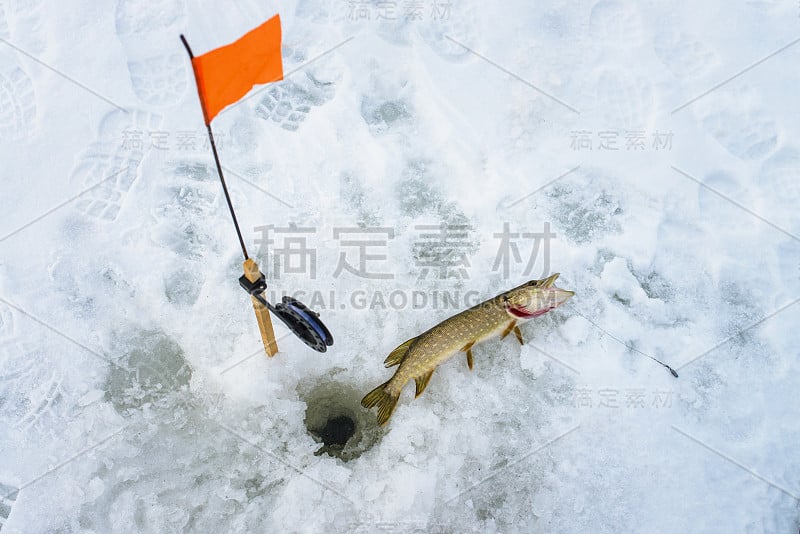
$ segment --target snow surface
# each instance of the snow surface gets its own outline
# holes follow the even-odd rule
[[[453,0],[448,16],[433,17],[433,1],[424,1],[421,20],[404,19],[409,2],[395,2],[397,20],[378,20],[382,2],[145,1],[57,2],[9,0],[0,18],[0,120],[2,168],[0,242],[0,519],[3,534],[94,532],[798,532],[800,412],[797,315],[800,292],[800,191],[799,8],[795,1],[626,2],[614,0],[481,3]],[[492,269],[504,221],[516,232],[536,232],[551,223],[550,271],[563,273],[558,285],[578,292],[569,304],[523,327],[527,344],[520,348],[512,337],[476,348],[474,373],[460,356],[442,365],[419,400],[407,389],[386,429],[357,404],[362,394],[391,376],[381,363],[393,347],[453,313],[454,309],[338,306],[357,292],[461,290],[488,297],[527,279],[515,263],[508,279]],[[209,154],[190,68],[177,36],[183,31],[198,54],[232,40],[277,12],[282,15],[286,79],[222,113],[213,123],[222,140],[222,158],[248,245],[277,290],[336,293],[334,310],[316,304],[337,342],[326,355],[315,354],[277,325],[281,354],[264,358],[250,304],[237,284],[242,259]],[[420,279],[417,224],[470,224],[468,279]],[[333,273],[342,250],[332,228],[392,227],[385,252],[394,280]],[[315,227],[316,274],[274,274],[256,226]],[[355,419],[358,433],[338,456],[325,453],[308,429],[342,413]],[[626,150],[626,131],[646,133],[644,149]],[[618,132],[617,151],[597,149],[606,131]],[[672,147],[653,147],[654,132],[672,132]],[[680,369],[677,380],[642,352]],[[178,145],[192,134],[197,147]]]

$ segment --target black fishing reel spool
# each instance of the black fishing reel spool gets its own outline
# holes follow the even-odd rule
[[[277,317],[299,338],[312,349],[323,353],[327,351],[327,347],[333,345],[333,337],[329,330],[319,318],[319,314],[305,306],[302,302],[288,296],[284,296],[281,303],[273,305],[264,298],[263,294],[267,287],[264,274],[260,273],[259,279],[251,283],[244,275],[238,279],[241,287],[265,306]]]

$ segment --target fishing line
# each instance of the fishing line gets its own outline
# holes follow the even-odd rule
[[[652,356],[643,352],[640,350],[626,343],[601,327],[596,323],[581,313],[573,306],[573,311],[588,321],[597,328],[613,339],[627,348],[640,354],[650,359],[666,368],[670,372],[673,377],[678,378],[679,376],[676,370],[667,364]]]

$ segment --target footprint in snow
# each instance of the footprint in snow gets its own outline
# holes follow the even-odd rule
[[[740,159],[747,160],[762,159],[771,153],[778,144],[779,132],[777,124],[767,116],[762,108],[745,110],[727,107],[717,109],[706,115],[701,120],[702,124],[718,143],[724,147],[728,152]]]
[[[549,198],[548,209],[555,226],[554,230],[559,237],[564,236],[575,243],[584,244],[593,242],[611,234],[617,234],[622,231],[621,220],[624,213],[624,204],[614,193],[614,185],[603,181],[592,179],[590,174],[579,171],[573,179],[557,183],[544,194]]]
[[[622,2],[615,0],[601,0],[594,5],[590,13],[589,26],[590,33],[597,41],[605,46],[624,49],[635,49],[644,42],[646,34],[639,11],[634,2]]]
[[[16,63],[10,56],[2,55],[0,59],[0,135],[3,139],[12,141],[24,139],[32,129],[36,115],[36,98],[33,86],[29,77]]]
[[[701,124],[717,142],[735,157],[745,160],[761,159],[769,155],[777,146],[780,136],[779,126],[766,113],[763,107],[755,103],[750,90],[746,88],[741,89],[716,91],[713,98],[704,99],[692,104],[691,108]],[[703,44],[690,35],[674,30],[664,30],[656,34],[654,41],[654,50],[658,58],[677,78],[692,81],[712,71],[718,71],[719,62],[716,55]],[[706,89],[706,85],[699,87],[686,88],[687,99]]]
[[[409,123],[413,115],[413,110],[411,104],[407,101],[401,98],[388,100],[378,99],[368,95],[364,95],[362,99],[360,112],[363,119],[369,126],[371,133],[376,134],[383,133],[403,124]]]
[[[0,305],[0,418],[19,431],[26,432],[36,427],[43,429],[57,421],[65,414],[61,413],[63,396],[62,378],[58,362],[42,361],[41,356],[29,350],[19,341],[16,330],[17,321],[13,310],[4,305]]]
[[[784,147],[764,161],[757,179],[765,188],[787,205],[796,206],[800,201],[800,183],[797,178],[800,173],[800,150],[794,147]]]
[[[26,434],[31,432],[39,434],[48,434],[61,427],[69,415],[69,408],[65,402],[65,391],[63,381],[63,372],[59,363],[48,356],[31,350],[16,339],[0,341],[0,419],[17,431]]]
[[[83,532],[103,533],[119,531],[122,523],[132,532],[232,532],[244,530],[250,532],[274,532],[274,521],[263,511],[279,509],[282,492],[289,479],[288,468],[276,459],[259,454],[259,448],[250,446],[224,429],[200,409],[188,407],[174,412],[166,423],[157,420],[135,424],[126,434],[124,445],[104,447],[103,460],[89,477],[92,482],[102,481],[92,497],[83,499],[77,516]],[[224,421],[226,425],[238,427],[238,422]],[[201,501],[196,498],[198,493],[208,496]],[[260,446],[273,451],[272,443]],[[273,414],[258,414],[269,420]]]
[[[431,50],[444,60],[452,62],[462,61],[471,55],[470,49],[480,52],[484,48],[479,25],[480,15],[472,5],[472,3],[428,2],[406,2],[402,4],[393,2],[379,2],[371,7],[365,7],[360,12],[357,8],[344,9],[344,22],[354,28],[365,28],[374,29],[376,35],[389,44],[396,46],[409,47],[416,44],[418,38]]]
[[[106,382],[106,399],[110,401],[120,415],[129,416],[135,411],[147,406],[153,408],[173,407],[176,399],[172,396],[186,390],[192,375],[192,370],[185,358],[183,349],[175,340],[161,331],[149,331],[141,330],[128,335],[126,353],[111,369]]]
[[[128,60],[128,69],[134,93],[145,103],[158,106],[168,106],[178,103],[189,86],[189,72],[187,59],[182,48],[176,45],[176,40],[186,22],[186,7],[183,0],[168,0],[156,3],[145,0],[120,0],[117,6],[115,18],[116,32]]]
[[[48,49],[43,25],[42,8],[44,4],[44,0],[7,0],[0,5],[0,38],[7,40],[31,54],[39,54]]]
[[[102,120],[97,138],[78,158],[78,162],[72,170],[72,180],[80,183],[87,188],[95,186],[78,200],[75,205],[78,211],[101,221],[111,222],[116,219],[128,192],[138,176],[140,164],[151,148],[148,133],[157,130],[160,123],[160,117],[141,111],[125,112],[117,110],[111,112]]]
[[[1,483],[0,484],[0,531],[2,531],[2,527],[7,523],[9,518],[19,490],[15,487]]]
[[[800,214],[796,209],[780,210],[780,206],[797,206],[800,201],[800,183],[797,178],[800,173],[800,150],[792,146],[787,146],[780,149],[770,157],[764,161],[757,176],[757,180],[760,186],[761,201],[760,205],[770,214],[769,218],[778,225],[783,226],[788,230],[797,233],[800,229]]]
[[[693,80],[698,78],[702,79],[711,72],[718,68],[719,62],[718,58],[713,51],[687,33],[671,28],[657,32],[654,39],[654,50],[657,57],[672,73],[676,78]]]
[[[333,82],[319,80],[309,73],[305,73],[297,76],[297,80],[286,80],[277,83],[268,88],[256,107],[256,115],[265,120],[276,124],[286,130],[296,131],[305,120],[313,107],[321,106],[332,99],[335,91]]]
[[[218,244],[211,229],[214,219],[213,214],[219,208],[218,201],[221,191],[215,171],[207,163],[188,160],[168,162],[164,175],[169,178],[159,182],[157,206],[154,211],[156,222],[151,236],[159,245],[168,248],[184,259],[202,257],[206,250],[218,248]]]
[[[433,2],[426,10],[424,23],[419,23],[418,32],[424,42],[440,57],[446,61],[459,62],[471,56],[471,52],[466,47],[479,52],[483,47],[480,39],[481,31],[478,22],[479,18],[473,3],[461,3],[449,5],[444,2],[439,3]]]
[[[596,113],[601,128],[620,132],[620,137],[618,143],[624,142],[623,135],[627,132],[647,132],[652,124],[654,118],[655,98],[652,90],[648,82],[635,76],[631,71],[618,67],[608,67],[600,70],[597,75],[594,102],[596,106]]]

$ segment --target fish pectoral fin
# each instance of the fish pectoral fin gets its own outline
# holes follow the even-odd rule
[[[520,345],[524,345],[524,343],[521,331],[518,326],[514,326],[513,330],[515,334],[518,341],[519,341]]]
[[[387,357],[384,362],[385,367],[391,367],[400,364],[404,358],[407,353],[410,346],[417,338],[415,337],[406,341],[392,351]]]
[[[429,372],[425,375],[421,377],[415,378],[415,383],[416,387],[415,398],[419,397],[423,393],[426,388],[435,369]]]
[[[512,320],[506,328],[505,328],[500,337],[500,339],[504,339],[516,326],[516,321]]]
[[[473,357],[471,349],[474,345],[475,344],[474,342],[470,342],[460,350],[466,352],[468,366],[470,370],[473,370]]]

